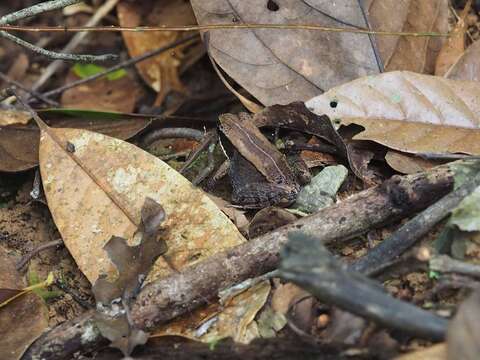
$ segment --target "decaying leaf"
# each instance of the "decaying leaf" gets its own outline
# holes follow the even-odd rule
[[[444,76],[448,71],[457,61],[461,57],[465,50],[465,37],[467,29],[467,25],[465,21],[466,16],[469,14],[473,0],[468,0],[460,15],[457,23],[455,27],[451,32],[451,37],[448,38],[441,50],[436,61],[435,75],[440,76]]]
[[[121,26],[169,26],[191,25],[195,23],[195,18],[188,2],[181,0],[166,0],[162,1],[142,0],[132,2],[122,1],[117,6],[118,18]],[[179,79],[181,67],[188,59],[185,53],[186,46],[184,45],[142,62],[136,65],[140,74],[147,84],[159,93],[155,104],[160,105],[165,97],[172,89],[183,93],[185,89]],[[185,33],[175,32],[142,32],[138,33],[124,32],[123,37],[132,57],[141,55],[147,52],[170,44],[186,36]]]
[[[28,347],[48,326],[48,310],[43,300],[35,294],[30,292],[14,300],[0,309],[0,348],[2,352],[2,357],[14,360],[19,359]],[[9,257],[7,252],[4,248],[0,247],[0,288],[18,289],[24,287],[22,280],[15,268],[15,264]]]
[[[456,81],[437,77],[406,72],[391,72],[375,76],[362,78],[340,86],[307,102],[307,106],[318,114],[325,114],[344,125],[355,123],[366,129],[354,137],[355,140],[371,140],[397,150],[413,153],[453,153],[480,154],[480,96],[480,83],[468,81]]]
[[[261,127],[285,128],[314,135],[332,145],[336,148],[336,153],[340,158],[348,160],[351,168],[354,173],[368,184],[372,184],[374,177],[369,171],[367,166],[374,154],[371,152],[357,149],[354,143],[347,143],[338,133],[328,116],[324,116],[320,113],[315,114],[307,108],[303,102],[294,102],[287,105],[273,105],[254,115],[253,120],[256,126]]]
[[[135,135],[149,125],[151,120],[145,117],[116,113],[93,112],[63,109],[63,112],[58,110],[54,111],[43,112],[42,114],[50,126],[55,127],[83,128],[123,139],[127,139]],[[38,165],[39,131],[37,125],[31,124],[21,125],[0,126],[0,171],[11,172],[16,172],[30,169]],[[30,114],[27,119],[30,120]]]
[[[479,310],[480,302],[480,291],[475,291],[472,295],[467,298],[460,306],[454,318],[449,325],[447,335],[447,346],[448,360],[455,360],[459,359],[466,360],[473,360],[477,359],[480,352],[480,343],[478,337],[480,333],[480,314]]]
[[[374,47],[375,41],[387,70],[405,70],[433,72],[434,62],[443,40],[423,37],[411,38],[396,36],[384,36],[372,37],[350,33],[335,33],[319,31],[267,29],[237,29],[233,30],[208,30],[208,50],[220,67],[264,105],[285,104],[300,100],[304,101],[326,90],[365,75],[372,75],[380,72],[381,62],[375,55]],[[360,2],[348,0],[334,1],[309,0],[305,1],[269,1],[259,2],[255,0],[228,1],[224,0],[190,0],[200,25],[226,23],[311,24],[333,27],[356,28],[367,28],[368,21],[374,30],[425,32],[435,31],[446,32],[448,28],[448,0],[401,1],[364,1],[363,6],[369,21],[365,19]]]
[[[480,41],[477,41],[470,45],[467,49],[463,54],[457,61],[449,70],[445,75],[445,77],[455,80],[480,81]]]
[[[129,113],[133,112],[137,101],[142,93],[142,89],[140,85],[133,76],[128,74],[117,79],[110,79],[107,77],[103,77],[76,87],[67,90],[62,94],[61,103],[63,107],[68,108],[107,111],[112,111],[125,113]],[[66,83],[70,83],[79,79],[79,77],[71,71],[66,79]]]
[[[264,281],[232,298],[229,303],[222,308],[217,304],[213,304],[202,311],[197,311],[192,315],[182,317],[167,325],[162,327],[161,331],[155,332],[154,336],[180,336],[204,342],[210,342],[219,340],[226,337],[232,337],[236,342],[247,343],[255,338],[259,337],[258,327],[254,319],[257,313],[264,305],[270,292],[270,285],[268,281]]]
[[[146,277],[157,258],[168,250],[163,239],[161,239],[161,225],[165,218],[165,213],[160,204],[150,198],[146,198],[141,211],[141,221],[138,232],[141,237],[140,243],[135,246],[129,246],[126,239],[114,236],[105,244],[104,249],[108,254],[110,259],[115,265],[118,272],[118,275],[115,281],[110,281],[104,277],[99,277],[92,288],[96,301],[105,304],[109,304],[114,300],[121,297],[127,304],[139,289],[143,281]]]

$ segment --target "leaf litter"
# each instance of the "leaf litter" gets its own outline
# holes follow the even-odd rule
[[[183,248],[180,244],[180,238],[171,234],[171,228],[175,227],[184,220],[175,210],[179,207],[179,202],[169,205],[170,195],[163,193],[161,198],[152,198],[153,203],[165,208],[166,217],[163,221],[158,238],[165,239],[154,245],[157,251],[149,252],[144,266],[137,267],[133,262],[124,259],[142,258],[146,252],[141,250],[143,245],[147,244],[145,234],[142,229],[142,211],[146,200],[156,189],[151,190],[150,183],[146,185],[141,173],[146,169],[137,170],[137,165],[143,161],[154,162],[156,167],[161,165],[152,157],[147,157],[137,152],[137,148],[132,145],[93,133],[62,129],[50,132],[59,139],[60,146],[51,142],[48,149],[45,153],[59,152],[66,156],[54,156],[48,168],[44,166],[43,172],[46,176],[50,194],[54,204],[52,213],[56,213],[57,218],[64,217],[75,224],[77,232],[83,233],[69,245],[72,249],[87,238],[86,234],[89,233],[96,238],[95,242],[88,243],[94,252],[93,257],[90,253],[90,248],[80,246],[75,257],[81,269],[89,273],[92,282],[96,281],[100,288],[104,286],[103,290],[95,291],[100,302],[111,303],[112,299],[123,298],[125,302],[138,290],[148,269],[148,264],[159,255],[160,271],[163,274],[174,272],[207,257],[217,251],[221,251],[227,247],[245,241],[243,237],[229,234],[235,240],[230,244],[226,245],[218,241],[209,249],[204,240],[194,243],[189,240],[197,235],[191,228],[200,226],[204,219],[198,219],[194,224],[191,220],[183,235]],[[158,336],[169,333],[214,343],[225,336],[233,336],[236,341],[247,342],[257,336],[275,336],[278,331],[286,323],[285,318],[268,304],[265,308],[270,291],[270,286],[266,283],[261,283],[223,304],[211,304],[205,308],[168,324],[157,332]],[[403,2],[381,2],[373,0],[365,3],[366,18],[357,6],[333,8],[328,3],[309,1],[307,6],[313,7],[327,14],[344,20],[344,16],[349,15],[366,22],[362,26],[370,26],[377,30],[412,31],[431,31],[446,32],[447,1]],[[379,158],[383,164],[383,153],[378,153],[376,148],[370,148],[363,145],[356,147],[361,143],[372,140],[382,142],[372,135],[374,129],[380,122],[371,114],[376,115],[375,111],[368,111],[383,107],[378,104],[382,98],[377,95],[369,97],[374,103],[361,100],[367,110],[365,115],[350,123],[366,126],[366,130],[357,134],[353,140],[344,137],[343,125],[338,133],[327,118],[321,132],[316,129],[307,133],[319,137],[311,139],[311,143],[329,144],[336,146],[339,153],[332,157],[324,156],[315,157],[310,164],[323,165],[327,163],[334,166],[338,162],[335,158],[340,154],[341,162],[349,164],[353,172],[365,181],[364,186],[372,176],[369,168],[373,164],[378,165]],[[431,73],[435,64],[435,60],[442,46],[442,40],[438,39],[420,37],[416,38],[408,37],[362,37],[367,45],[364,49],[374,55],[369,60],[373,59],[375,64],[379,65],[375,52],[375,40],[378,52],[386,69],[391,70],[397,69]],[[128,354],[137,343],[143,343],[146,339],[146,335],[130,327],[127,316],[128,312],[128,306],[116,325],[108,322],[113,319],[99,321],[105,336],[111,339],[116,346],[123,349],[124,353]],[[129,226],[123,227],[123,221],[108,223],[105,219],[105,214],[101,211],[97,212],[95,202],[90,199],[84,204],[83,212],[77,213],[78,208],[71,203],[81,203],[84,199],[95,198],[103,191],[89,193],[91,188],[82,192],[83,186],[89,182],[81,176],[77,182],[77,165],[87,172],[101,190],[114,190],[106,196],[109,201],[119,208],[118,212],[113,211],[113,217],[119,215]],[[294,106],[281,109],[269,108],[258,116],[252,116],[258,126],[263,126],[264,135],[269,132],[264,128],[276,128],[279,124],[290,131],[300,131],[311,130],[311,126],[306,125],[300,121],[292,127],[285,123],[285,119],[295,118]],[[248,82],[255,83],[255,79],[248,73],[242,73],[241,77],[236,76],[229,64],[221,66],[226,72],[255,96],[263,98],[262,102],[271,101],[276,96],[286,95],[284,104],[291,102],[301,93],[302,87],[294,83],[289,84],[291,94],[273,94],[270,89],[252,90],[244,85]],[[258,213],[257,223],[250,224],[251,234],[261,233],[262,229],[268,228],[269,216],[276,227],[295,219],[295,215],[289,214],[293,217],[280,215],[278,221],[273,219],[274,214],[285,211],[285,209],[273,210]],[[223,200],[221,206],[237,224],[241,224],[245,230],[248,226],[248,220],[253,214],[238,211]],[[463,66],[461,61],[472,47],[471,46],[447,74],[447,77],[455,78],[453,69],[463,67],[458,79],[465,80],[475,80],[474,73]],[[178,184],[182,191],[187,191],[180,177],[174,173],[164,177],[162,171],[154,173],[162,182]],[[102,166],[101,162],[107,162],[106,167],[111,165],[109,154],[120,155],[121,161],[113,166],[115,173],[110,175],[106,170],[95,172],[94,168]],[[190,189],[192,193],[187,203],[191,207],[195,207],[199,201],[205,207],[205,201],[201,192]],[[289,5],[279,1],[275,3],[280,8],[275,11],[267,6],[267,10],[275,14],[268,14],[280,17],[285,15],[284,11]],[[412,148],[411,144],[401,148],[382,141],[391,148],[415,154],[426,150]],[[456,210],[452,219],[463,211],[465,215],[461,221],[468,221],[470,215],[473,221],[477,218],[471,214],[469,206]],[[336,126],[339,122],[346,126],[353,119],[343,113],[339,116],[331,118]],[[286,302],[290,303],[289,298],[295,296],[296,290],[287,287],[283,294],[280,291],[277,297],[286,297]],[[258,7],[245,10],[248,16],[265,13],[265,9]],[[332,97],[325,108],[336,108],[343,103]],[[171,195],[183,202],[189,196],[179,197],[176,186],[172,186]],[[412,122],[417,122],[416,126],[420,128],[419,119],[429,112],[421,110],[418,116],[414,116]],[[407,105],[403,110],[408,114],[422,102]],[[348,58],[348,56],[335,55],[338,46],[329,54],[332,59]],[[269,30],[261,29],[252,31],[268,38]],[[138,183],[144,188],[142,195],[131,187]],[[267,81],[273,82],[280,79],[275,71],[271,71],[272,76]],[[440,153],[461,151],[456,148],[452,149],[441,148]],[[62,182],[60,186],[52,188],[62,176],[69,179]],[[72,160],[76,165],[66,167],[67,171],[62,175],[60,168],[67,164],[72,165]],[[27,167],[35,166],[36,160],[26,159]],[[95,267],[91,258],[95,258],[100,253],[99,264]],[[74,191],[69,191],[63,198],[61,193],[68,187],[72,187]],[[92,160],[84,153],[89,153],[93,157],[99,156],[92,164],[88,162]],[[443,110],[433,109],[433,113],[444,115]],[[475,66],[475,56],[470,56],[469,61]],[[105,205],[105,197],[99,196],[101,205]],[[61,127],[71,127],[68,119]],[[57,169],[52,169],[60,158],[60,164]],[[308,326],[300,328],[308,332],[312,329]],[[308,113],[299,111],[300,119]],[[114,228],[115,231],[106,232],[104,228]],[[301,101],[317,95],[319,91],[311,96],[302,98]],[[354,72],[360,70],[354,66],[350,70]],[[446,95],[443,101],[451,105]],[[176,216],[174,226],[170,216]],[[230,2],[235,10],[238,3]],[[225,217],[221,220],[215,220],[224,225]],[[191,210],[188,215],[199,216]],[[288,61],[281,60],[278,64],[284,63],[289,65]],[[152,41],[156,47],[160,45],[158,41]],[[397,157],[406,155],[396,151]],[[280,21],[291,21],[288,16]],[[12,150],[9,154],[16,156],[16,151]],[[216,60],[221,63],[220,57],[217,53]],[[344,76],[346,72],[340,72],[336,75]],[[468,86],[464,93],[472,92]],[[389,123],[392,119],[387,116],[385,120]],[[234,16],[234,21],[244,21]],[[438,87],[434,86],[432,92],[438,91]],[[72,105],[81,103],[74,99]],[[92,212],[92,216],[87,216],[87,210]],[[128,132],[129,125],[121,132]],[[151,281],[156,275],[152,275],[147,281]],[[263,307],[264,308],[257,317],[258,310]],[[86,227],[80,220],[84,221],[87,218]],[[455,128],[453,133],[463,130]],[[456,112],[464,115],[457,107]],[[393,102],[399,98],[393,95]],[[244,9],[239,7],[241,16]],[[69,228],[64,222],[63,229]],[[418,168],[407,171],[412,172],[420,169]],[[66,206],[66,211],[62,211],[62,206]],[[69,234],[70,239],[74,239],[73,234]],[[277,113],[277,116],[264,115]],[[339,85],[348,81],[343,79]],[[350,80],[353,80],[359,76],[353,76]],[[470,199],[470,205],[476,201]],[[135,16],[140,11],[134,10]],[[475,114],[477,109],[470,109]],[[212,21],[213,16],[205,22]],[[104,237],[97,238],[98,233]],[[248,55],[244,50],[243,57]],[[378,77],[389,76],[389,73]],[[123,152],[132,153],[126,156]],[[411,164],[402,167],[407,169]],[[266,21],[260,17],[254,21],[261,18],[261,22]],[[219,0],[215,5],[222,4]],[[271,17],[265,17],[269,22]],[[287,98],[293,93],[293,98]],[[127,136],[117,136],[121,139]],[[167,12],[171,8],[166,6]],[[90,108],[87,101],[86,108]],[[374,120],[376,123],[367,123]],[[397,128],[396,135],[400,134]],[[376,78],[372,75],[369,79]],[[130,197],[130,192],[135,193]],[[223,35],[227,38],[227,32]],[[163,204],[166,198],[167,204]],[[100,221],[94,222],[95,218]],[[231,50],[235,51],[233,45]],[[466,99],[460,96],[461,100]],[[316,320],[320,322],[320,317]]]

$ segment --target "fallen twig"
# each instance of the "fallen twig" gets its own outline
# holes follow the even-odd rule
[[[449,214],[463,199],[477,188],[480,184],[480,173],[459,188],[446,196],[416,216],[404,225],[391,236],[380,244],[371,250],[363,257],[358,260],[351,266],[351,270],[369,274],[375,273],[377,268],[381,267],[385,263],[400,255],[412,246],[431,230],[434,226]]]
[[[305,289],[327,304],[336,306],[353,314],[372,320],[389,328],[405,331],[410,335],[439,341],[445,338],[447,327],[447,320],[406,302],[394,298],[385,292],[379,283],[373,281],[363,274],[349,270],[329,253],[314,236],[307,236],[301,233],[290,234],[290,240],[284,248],[282,264],[280,270],[280,277],[293,282]]]
[[[27,93],[31,96],[47,104],[48,105],[55,107],[59,106],[59,103],[55,101],[49,99],[43,95],[35,91],[28,88],[22,84],[15,80],[0,72],[0,79],[11,85],[12,85],[21,90]]]
[[[435,256],[430,259],[429,264],[431,270],[436,271],[442,273],[451,273],[470,276],[476,278],[480,278],[480,265],[471,264],[469,263],[453,259],[446,255],[442,255],[438,256]]]
[[[42,251],[43,251],[50,248],[59,246],[64,244],[62,239],[58,239],[48,242],[44,243],[38,246],[27,254],[21,258],[21,260],[17,263],[16,268],[17,270],[21,270],[33,257]]]
[[[198,35],[196,34],[176,41],[166,46],[159,48],[138,56],[129,59],[121,62],[100,72],[90,76],[78,80],[62,86],[58,88],[45,92],[43,95],[48,97],[62,93],[62,92],[102,77],[110,73],[126,67],[132,66],[140,62],[160,54],[171,49],[188,42],[198,37]]]

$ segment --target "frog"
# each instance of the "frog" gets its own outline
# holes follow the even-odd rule
[[[303,172],[299,172],[290,164],[285,155],[269,142],[251,120],[251,115],[244,113],[237,115],[225,114],[220,117],[220,129],[235,147],[233,154],[230,160],[229,174],[232,186],[232,202],[237,206],[248,209],[257,209],[272,206],[286,207],[294,203],[301,188],[310,178]]]

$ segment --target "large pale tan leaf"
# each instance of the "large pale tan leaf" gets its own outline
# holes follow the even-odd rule
[[[190,182],[166,164],[154,156],[129,143],[100,134],[83,130],[48,128],[42,126],[40,149],[40,166],[46,197],[55,222],[67,247],[82,271],[92,283],[103,273],[114,275],[116,270],[103,247],[113,235],[129,239],[131,244],[135,243],[134,234],[140,221],[140,212],[146,197],[153,199],[164,208],[166,215],[163,234],[168,248],[167,253],[158,259],[149,275],[148,281],[167,275],[172,271],[170,264],[178,271],[215,253],[246,241],[239,231],[203,191],[192,186]],[[194,313],[186,328],[179,327],[186,332],[203,324],[204,318]],[[227,326],[219,336],[229,336],[238,331]],[[244,321],[251,322],[251,309],[239,317]],[[210,316],[224,315],[221,308],[217,308]],[[254,291],[248,296],[252,301],[260,295]],[[255,314],[264,304],[256,301]],[[244,308],[237,306],[232,315],[238,314]],[[236,324],[228,314],[226,324]]]
[[[265,29],[237,29],[233,30],[210,30],[205,37],[210,54],[225,72],[265,105],[284,104],[299,100],[304,101],[333,87],[365,75],[378,73],[381,67],[375,55],[373,37],[349,33],[330,33],[318,31]],[[295,1],[289,0],[263,1],[251,0],[190,0],[199,24],[238,23],[300,24],[313,24],[332,27],[367,27],[367,22],[357,0],[326,1],[322,0]],[[447,31],[447,0],[399,1],[387,0],[368,1],[365,7],[373,29],[400,31]],[[442,42],[424,38],[377,37],[378,49],[388,69],[405,69],[417,71],[430,71],[434,67],[426,65],[433,62]],[[424,18],[428,13],[428,21]]]
[[[48,326],[48,310],[43,300],[34,293],[28,293],[14,300],[0,309],[0,340],[1,358],[15,360],[20,358],[24,352],[33,341],[45,331]],[[4,248],[0,247],[0,288],[20,289],[25,286],[15,267],[14,263]]]
[[[480,41],[476,41],[471,45],[467,49],[463,54],[457,61],[449,70],[445,76],[450,79],[459,80],[467,80],[480,82]]]
[[[397,150],[413,153],[436,153],[457,152],[471,154],[480,154],[480,83],[469,81],[456,81],[433,76],[417,74],[409,72],[391,72],[383,74],[359,79],[335,88],[307,102],[307,106],[318,114],[327,114],[332,120],[345,125],[353,123],[363,126],[366,130],[353,137],[358,140],[372,140]]]

